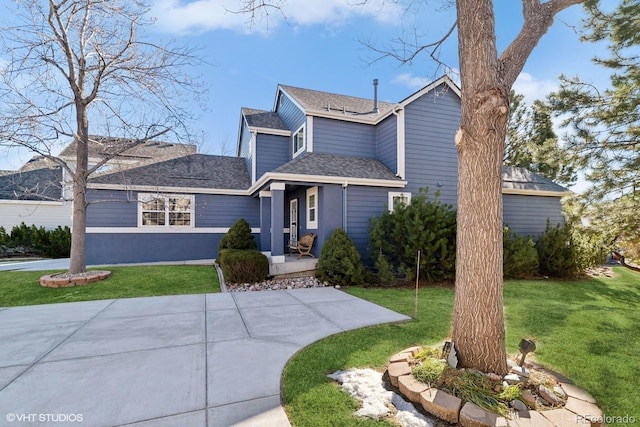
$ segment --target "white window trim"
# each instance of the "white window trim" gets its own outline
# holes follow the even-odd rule
[[[294,158],[301,154],[301,153],[305,151],[306,147],[307,134],[306,129],[306,125],[304,124],[294,132],[292,138],[292,153],[293,153],[292,157]],[[298,133],[302,131],[304,133],[302,146],[296,151],[295,149],[296,147],[296,142]]]
[[[318,229],[319,204],[318,195],[318,186],[306,189],[306,229]],[[315,204],[314,208],[315,212],[315,219],[311,222],[310,216],[311,210],[309,200],[311,196],[315,196]]]
[[[411,193],[409,192],[389,192],[388,195],[388,208],[389,212],[393,212],[394,208],[394,198],[399,197],[405,198],[407,200],[407,204],[411,204]]]
[[[138,202],[137,223],[138,227],[146,229],[166,230],[167,229],[180,229],[195,228],[195,199],[194,195],[176,194],[140,193],[138,193]],[[159,198],[162,197],[165,199],[165,225],[143,225],[142,219],[143,215],[143,202],[150,198]],[[186,198],[190,199],[190,207],[189,211],[190,215],[190,221],[189,225],[170,225],[168,220],[169,216],[169,198]]]

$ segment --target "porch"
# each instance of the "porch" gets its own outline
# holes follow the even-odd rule
[[[297,258],[297,254],[274,257],[269,257],[269,274],[272,276],[295,275],[313,275],[318,261],[318,258],[303,257],[299,259]]]

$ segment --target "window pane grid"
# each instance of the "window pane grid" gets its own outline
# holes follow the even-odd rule
[[[141,196],[141,224],[144,226],[191,226],[192,204],[192,199],[189,197],[174,197],[168,196],[164,197],[152,196]]]

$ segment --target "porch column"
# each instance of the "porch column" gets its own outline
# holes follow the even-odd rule
[[[260,201],[260,247],[262,252],[270,254],[271,248],[271,191],[262,191],[259,193]]]
[[[272,183],[270,187],[271,197],[271,243],[270,241],[272,263],[280,263],[285,261],[284,248],[284,197],[285,183]]]

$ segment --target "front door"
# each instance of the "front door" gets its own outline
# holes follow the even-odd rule
[[[290,226],[289,228],[290,232],[290,241],[295,243],[298,239],[298,199],[290,199]]]

